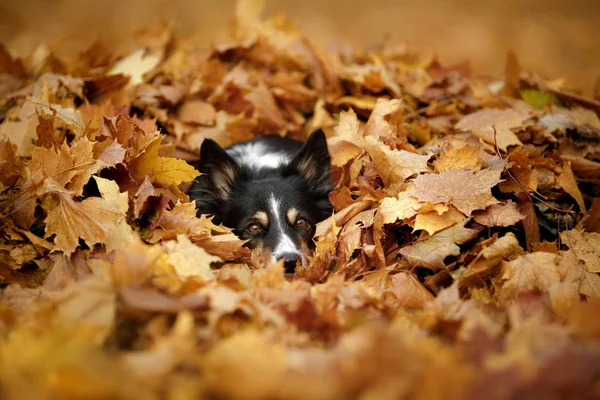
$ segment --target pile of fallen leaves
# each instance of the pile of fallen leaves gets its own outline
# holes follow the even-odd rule
[[[232,42],[199,49],[170,34],[168,29],[140,33],[118,49],[97,42],[74,60],[63,59],[42,47],[24,59],[14,58],[0,47],[0,396],[4,399],[278,399],[595,398],[600,395],[600,133],[600,102],[569,92],[562,81],[549,81],[521,70],[514,55],[509,55],[504,78],[470,77],[468,64],[442,66],[435,58],[384,42],[364,52],[343,48],[326,52],[302,35],[282,16],[263,21],[254,1],[239,2]],[[285,277],[281,264],[268,266],[228,229],[197,215],[184,189],[198,174],[192,166],[204,138],[211,138],[224,146],[270,132],[301,139],[317,127],[326,130],[332,161],[334,215],[317,226],[315,255],[292,277]]]

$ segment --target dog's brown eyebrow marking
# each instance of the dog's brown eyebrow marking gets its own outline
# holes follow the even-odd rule
[[[293,225],[296,221],[298,214],[299,213],[297,209],[292,207],[293,208],[288,209],[286,215],[289,223]]]
[[[269,218],[267,213],[263,211],[257,211],[253,216],[253,218],[257,220],[259,222],[265,227],[267,227],[269,224]]]

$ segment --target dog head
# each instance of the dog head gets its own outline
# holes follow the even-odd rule
[[[262,248],[271,252],[272,261],[283,259],[286,272],[293,272],[298,260],[305,261],[304,254],[314,248],[313,238],[316,223],[331,215],[332,207],[328,195],[332,188],[329,174],[330,166],[330,158],[324,133],[320,129],[311,134],[298,153],[288,162],[282,164],[275,168],[250,168],[237,162],[214,141],[207,139],[202,143],[199,170],[202,174],[190,190],[190,196],[197,201],[198,213],[214,215],[216,223],[221,223],[233,229],[238,236],[249,240],[247,246],[253,248]]]

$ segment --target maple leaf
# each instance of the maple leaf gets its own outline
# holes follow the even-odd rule
[[[478,284],[494,273],[500,268],[502,261],[523,253],[523,251],[513,233],[509,233],[499,238],[494,237],[489,240],[486,247],[481,250],[473,260],[465,269],[460,271],[460,275],[458,281],[458,286],[461,288],[473,284]]]
[[[348,111],[340,113],[338,123],[335,128],[335,135],[341,139],[348,142],[352,143],[358,147],[362,146],[363,141],[360,124],[356,115],[353,110]]]
[[[260,82],[253,90],[246,94],[245,98],[254,106],[254,110],[257,115],[259,121],[259,125],[265,132],[275,133],[279,132],[287,126],[287,123],[278,106],[275,99],[264,83]]]
[[[107,251],[111,251],[117,248],[125,247],[133,238],[133,233],[126,221],[126,214],[128,207],[128,197],[126,193],[120,193],[118,185],[113,181],[95,177],[99,189],[102,197],[91,197],[79,202],[74,201],[65,193],[52,193],[51,198],[56,199],[55,204],[48,206],[48,214],[45,220],[46,228],[45,239],[55,234],[53,251],[61,251],[69,256],[78,246],[79,238],[83,239],[87,245],[91,247],[96,244],[106,244]]]
[[[482,157],[482,149],[477,146],[467,145],[460,148],[456,148],[450,144],[448,146],[433,163],[435,170],[439,173],[457,170],[468,169],[475,171],[479,170],[484,166],[485,161]]]
[[[526,217],[519,212],[516,203],[510,200],[503,204],[494,204],[487,207],[485,211],[476,213],[473,217],[476,222],[486,226],[510,226],[525,218]]]
[[[490,144],[497,144],[500,150],[506,151],[509,146],[523,145],[513,131],[515,129],[522,129],[526,120],[532,116],[528,111],[519,111],[511,109],[502,110],[498,109],[485,109],[465,116],[456,124],[455,129],[462,131],[466,131]],[[496,132],[494,137],[494,127]]]
[[[254,129],[256,128],[257,122],[255,118],[249,119],[245,117],[242,113],[235,115],[230,114],[220,109],[216,114],[215,127],[206,127],[196,128],[189,133],[185,134],[182,139],[191,150],[195,151],[199,150],[204,139],[209,138],[214,140],[220,145],[225,147],[237,142],[251,139],[254,135]],[[177,134],[179,129],[184,129],[176,124],[175,127]]]
[[[331,165],[336,166],[343,167],[347,163],[352,160],[356,159],[363,151],[360,147],[350,142],[343,140],[338,137],[332,137],[327,140],[328,148],[331,155]]]
[[[394,223],[398,220],[406,220],[411,218],[417,214],[417,211],[421,206],[416,198],[409,195],[408,192],[402,192],[397,196],[399,198],[387,197],[381,202],[376,215],[376,224],[379,225]]]
[[[444,172],[440,174],[419,175],[414,181],[415,190],[410,193],[420,201],[425,202],[430,202],[434,204],[445,203],[450,203],[467,216],[470,216],[473,211],[483,209],[491,205],[500,202],[491,195],[491,188],[500,182],[500,170],[485,169],[474,173],[469,170],[454,171]]]
[[[94,157],[97,161],[101,163],[103,168],[113,167],[120,163],[124,161],[126,153],[126,149],[122,145],[116,141],[112,139],[108,139],[102,142],[96,142],[93,149]]]
[[[434,270],[444,269],[446,267],[444,261],[449,256],[455,256],[460,254],[460,249],[457,245],[466,243],[476,237],[480,230],[467,228],[465,226],[470,219],[465,219],[451,227],[445,229],[415,243],[404,247],[400,249],[400,254],[412,265],[425,267]]]
[[[364,136],[369,137],[376,138],[394,148],[397,142],[401,140],[398,130],[401,121],[398,119],[402,117],[401,101],[396,99],[388,100],[379,98],[377,101],[373,110],[367,122],[364,127]]]
[[[398,302],[397,306],[409,309],[412,308],[421,308],[426,303],[434,299],[434,297],[418,280],[413,274],[406,272],[401,272],[391,277],[391,285],[389,290],[396,298]]]
[[[562,242],[567,245],[571,249],[578,259],[582,261],[585,268],[588,272],[596,273],[600,273],[600,234],[593,232],[594,233],[583,232],[575,229],[573,230],[565,231],[560,234]]]
[[[559,267],[565,276],[565,281],[570,282],[576,291],[575,295],[580,294],[588,298],[600,298],[600,276],[596,273],[588,272],[576,253],[571,248],[571,250],[560,252],[560,263]]]
[[[148,54],[146,50],[142,49],[139,49],[134,51],[130,54],[117,62],[108,73],[110,75],[117,75],[122,74],[130,77],[130,84],[138,84],[143,82],[143,76],[158,65],[163,58],[163,54],[159,53],[153,54]]]
[[[216,112],[213,106],[209,103],[198,100],[188,100],[179,107],[178,112],[178,116],[181,121],[188,123],[203,125],[213,125],[216,117]]]
[[[546,291],[550,287],[561,282],[565,279],[564,271],[559,266],[560,257],[555,254],[542,252],[534,252],[536,253],[525,254],[514,260],[509,262],[503,262],[500,274],[494,280],[499,287],[498,297],[504,299],[515,299],[518,293],[536,290]]]
[[[53,180],[58,185],[65,188],[75,195],[82,196],[84,186],[89,180],[93,174],[100,170],[103,167],[93,159],[93,148],[94,144],[85,137],[75,142],[70,148],[64,142],[57,150],[37,147],[33,150],[31,162],[28,165],[31,171],[32,178],[33,182],[40,184],[46,179]]]
[[[342,77],[345,79],[360,85],[366,89],[375,93],[381,92],[382,90],[387,89],[396,97],[400,97],[400,89],[397,83],[393,79],[391,75],[383,65],[358,65],[354,65],[346,66],[342,72]]]
[[[600,130],[600,119],[594,111],[580,107],[569,109],[561,107],[552,107],[552,112],[546,114],[540,118],[540,124],[550,132],[552,133],[558,131],[565,133],[567,129],[585,130],[587,129]]]
[[[225,234],[231,233],[231,229],[213,224],[212,219],[205,216],[197,217],[195,203],[183,203],[179,202],[170,210],[164,210],[157,223],[158,236],[154,239],[157,241],[162,238],[164,240],[175,239],[179,233],[190,237],[195,241],[210,237],[212,233]]]
[[[175,241],[169,241],[162,243],[168,254],[167,260],[174,268],[178,276],[182,278],[193,276],[199,276],[209,281],[214,279],[214,274],[210,267],[210,263],[222,261],[219,257],[209,254],[202,248],[195,245],[185,236],[180,234]]]
[[[52,195],[58,202],[47,211],[48,215],[45,220],[46,228],[45,238],[56,235],[54,239],[54,251],[61,251],[68,255],[72,254],[78,246],[79,238],[83,239],[86,243],[90,247],[96,244],[106,242],[108,234],[108,228],[92,215],[88,214],[88,210],[82,207],[81,203],[73,201],[69,196],[63,193]]]
[[[449,206],[446,211],[438,212],[439,211],[419,212],[416,217],[414,224],[414,230],[424,230],[431,235],[439,231],[455,224],[461,221],[465,218],[465,215],[452,206]]]
[[[158,136],[149,142],[142,153],[137,157],[128,162],[131,175],[135,180],[142,181],[147,175],[151,182],[165,187],[191,181],[200,175],[195,169],[184,161],[173,158],[159,156],[160,145],[162,140],[162,136]]]
[[[429,171],[427,163],[430,156],[426,155],[419,155],[403,150],[391,150],[386,145],[371,137],[366,137],[364,141],[364,148],[372,159],[379,174],[384,184],[387,188],[394,187],[404,182],[406,178],[419,173]]]

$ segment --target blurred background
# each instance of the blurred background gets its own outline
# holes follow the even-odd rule
[[[536,71],[548,78],[563,78],[589,95],[600,73],[600,0],[381,0],[302,0],[267,0],[266,16],[282,11],[295,22],[302,32],[324,47],[338,42],[363,46],[372,44],[388,33],[395,40],[436,52],[443,63],[461,62],[468,58],[475,73],[502,74],[507,49],[515,50],[524,69]],[[29,52],[42,42],[57,52],[77,52],[99,36],[113,41],[126,36],[131,29],[149,27],[171,19],[177,31],[190,35],[199,43],[219,42],[227,37],[228,24],[233,16],[235,0],[207,1],[203,0],[1,0],[0,5],[0,41],[17,54]]]

